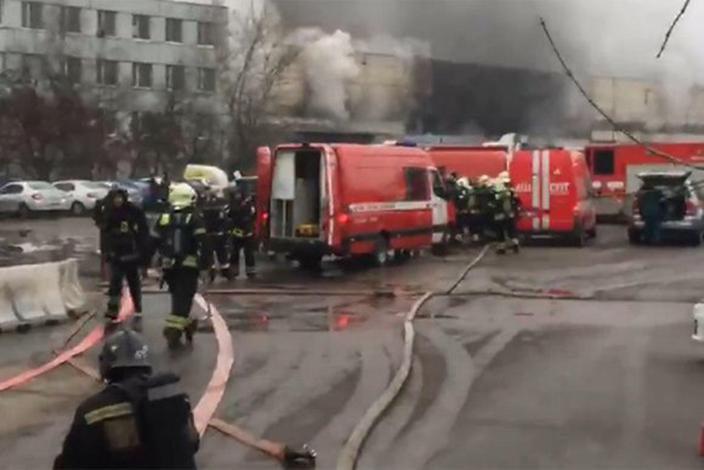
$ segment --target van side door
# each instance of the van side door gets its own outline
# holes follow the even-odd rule
[[[432,218],[433,232],[432,240],[433,244],[438,244],[443,242],[447,227],[449,217],[447,195],[447,191],[444,183],[438,171],[434,168],[429,168],[429,176],[432,190],[431,193]]]

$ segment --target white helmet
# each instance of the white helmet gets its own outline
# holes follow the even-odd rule
[[[489,185],[491,182],[491,180],[489,176],[487,175],[482,175],[479,179],[479,184],[482,185]]]
[[[511,181],[511,179],[508,171],[503,171],[498,175],[497,180],[501,182],[507,183]]]

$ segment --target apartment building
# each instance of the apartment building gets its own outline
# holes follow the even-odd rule
[[[40,80],[49,70],[62,73],[73,82],[85,97],[119,113],[133,113],[163,109],[170,100],[188,105],[193,112],[220,115],[224,112],[218,95],[216,46],[225,30],[228,17],[226,7],[164,0],[0,0],[0,68],[21,70]]]

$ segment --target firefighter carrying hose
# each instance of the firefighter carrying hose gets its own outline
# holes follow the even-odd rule
[[[160,214],[156,226],[158,252],[164,280],[168,285],[171,296],[171,314],[167,318],[163,332],[170,348],[179,347],[182,334],[190,344],[197,327],[197,320],[189,318],[194,296],[197,291],[201,267],[205,267],[202,247],[206,231],[201,218],[195,208],[197,193],[186,182],[172,185],[169,197],[170,211]]]
[[[216,262],[222,276],[229,280],[232,276],[230,269],[229,255],[228,250],[228,209],[227,201],[223,198],[217,196],[212,190],[207,190],[201,205],[201,211],[206,231],[205,248],[205,261],[210,270],[210,279],[212,283],[217,275],[216,266]]]
[[[173,374],[153,375],[148,347],[140,335],[130,330],[120,330],[106,340],[99,358],[100,373],[107,386],[100,392],[84,401],[78,408],[60,454],[54,461],[54,469],[78,469],[99,468],[112,469],[163,468],[196,469],[194,455],[198,451],[199,439],[194,423],[189,399],[177,386],[179,378]]]
[[[106,202],[101,215],[102,229],[105,241],[106,258],[110,267],[110,284],[108,293],[109,297],[106,315],[107,319],[113,321],[117,319],[120,305],[121,293],[123,282],[126,279],[135,309],[135,322],[139,323],[141,319],[142,306],[141,283],[139,272],[149,253],[149,232],[144,212],[136,206],[129,202],[127,193],[124,189],[113,188],[106,198]]]
[[[256,276],[255,263],[255,257],[256,243],[254,235],[254,227],[256,210],[250,198],[244,198],[242,191],[238,188],[234,188],[230,193],[230,200],[229,217],[231,226],[232,244],[231,262],[232,276],[236,278],[239,274],[240,258],[240,251],[244,251],[246,270],[247,277],[252,278]]]
[[[517,253],[520,248],[519,242],[516,233],[516,222],[518,213],[520,209],[520,202],[515,193],[511,185],[511,181],[508,172],[502,172],[498,177],[494,185],[495,198],[493,206],[494,211],[494,228],[497,238],[497,253],[504,254],[509,244],[513,251]]]

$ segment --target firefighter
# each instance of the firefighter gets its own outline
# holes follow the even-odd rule
[[[105,234],[106,211],[109,200],[108,194],[104,198],[97,200],[93,213],[93,220],[99,231],[99,244],[101,277],[103,281],[108,281],[110,276],[109,275],[107,255],[107,238]]]
[[[101,217],[105,240],[106,257],[110,268],[110,282],[108,294],[109,298],[106,315],[107,319],[113,321],[117,319],[120,303],[123,282],[126,278],[135,311],[135,323],[139,323],[141,319],[142,305],[140,270],[144,265],[149,252],[149,232],[144,212],[128,200],[127,192],[119,188],[113,188],[108,195]]]
[[[468,209],[467,222],[470,236],[473,243],[477,243],[481,240],[483,233],[483,229],[481,221],[481,209],[478,196],[479,184],[476,180],[470,180],[469,183],[471,190],[468,205]]]
[[[661,226],[666,214],[666,200],[665,196],[661,190],[657,188],[652,188],[641,190],[637,195],[638,206],[644,221],[644,229],[643,233],[645,242],[649,244],[656,244],[660,242],[661,238]]]
[[[483,237],[492,220],[493,216],[494,192],[490,184],[492,180],[486,175],[482,175],[479,179],[475,192],[475,207],[473,221],[474,219],[474,232],[478,241]]]
[[[228,216],[228,207],[227,202],[224,198],[220,197],[213,191],[208,189],[202,202],[201,211],[206,231],[205,256],[206,263],[210,271],[210,279],[212,283],[217,275],[216,266],[216,262],[222,276],[230,281],[232,277],[230,266],[228,248],[228,231],[229,227]]]
[[[205,267],[202,248],[206,231],[201,218],[195,207],[197,195],[191,186],[185,183],[172,185],[169,198],[170,210],[161,214],[156,223],[157,245],[163,280],[167,283],[171,297],[171,314],[167,318],[163,332],[170,348],[179,347],[183,335],[190,344],[197,327],[197,320],[189,318],[194,296],[197,291],[201,268]]]
[[[229,217],[231,226],[232,244],[231,262],[232,276],[236,278],[239,274],[240,258],[240,251],[244,251],[246,270],[247,277],[252,278],[256,276],[255,265],[255,257],[256,243],[254,235],[254,226],[256,210],[250,198],[244,198],[241,189],[235,188],[230,193],[230,200]]]
[[[454,201],[457,213],[457,220],[458,236],[460,241],[464,239],[469,229],[469,215],[470,199],[472,196],[472,189],[467,178],[464,177],[457,180],[454,195]]]
[[[504,217],[499,228],[503,233],[501,237],[510,247],[516,254],[520,249],[520,244],[517,235],[516,225],[518,215],[520,211],[520,202],[513,188],[511,180],[508,172],[504,171],[497,178],[496,188],[498,204],[498,210],[504,214]]]
[[[199,438],[195,427],[190,403],[188,398],[177,385],[179,378],[173,374],[153,375],[149,349],[141,336],[133,331],[124,329],[107,338],[99,358],[100,377],[108,384],[103,390],[84,401],[78,408],[60,454],[54,461],[54,469],[87,469],[91,468],[118,469],[171,468],[196,469],[194,457],[199,448]]]

